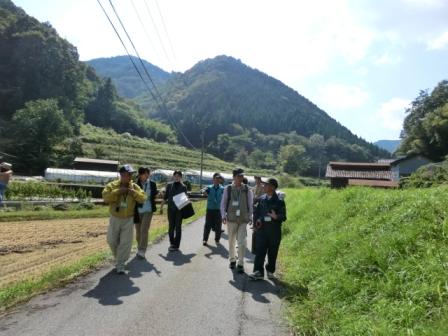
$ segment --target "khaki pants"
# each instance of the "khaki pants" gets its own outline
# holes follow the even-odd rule
[[[138,251],[145,252],[147,248],[149,236],[149,231],[152,218],[153,214],[152,212],[146,212],[142,214],[140,214],[140,221],[137,223],[135,223],[136,234],[136,238],[138,246]]]
[[[238,240],[238,265],[243,266],[244,264],[244,258],[246,249],[247,241],[247,233],[246,229],[247,223],[243,223],[239,224],[234,222],[227,222],[228,231],[229,249],[229,258],[231,262],[236,261],[235,254],[235,244]]]
[[[120,218],[112,216],[110,218],[107,235],[107,241],[115,258],[117,268],[121,268],[124,267],[125,263],[129,258],[131,252],[133,237],[133,217],[125,218]]]

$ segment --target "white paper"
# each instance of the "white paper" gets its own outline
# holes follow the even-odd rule
[[[188,197],[185,192],[183,192],[174,196],[173,197],[173,201],[178,209],[180,210],[188,204],[190,203],[190,199],[189,201]]]

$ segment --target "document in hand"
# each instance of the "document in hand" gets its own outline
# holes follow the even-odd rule
[[[174,196],[173,197],[173,201],[178,209],[180,210],[186,206],[187,204],[191,203],[191,202],[185,192],[183,192]]]

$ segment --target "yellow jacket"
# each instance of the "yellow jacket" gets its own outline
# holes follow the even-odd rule
[[[146,199],[146,195],[144,191],[134,182],[130,182],[132,186],[135,191],[134,196],[129,193],[125,195],[120,194],[120,189],[121,181],[117,180],[107,184],[102,193],[103,200],[109,204],[109,211],[110,215],[120,218],[128,218],[134,216],[134,210],[136,202],[139,203],[143,203]],[[126,207],[121,206],[122,202],[126,202]]]

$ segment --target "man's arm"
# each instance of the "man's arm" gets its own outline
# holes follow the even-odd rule
[[[137,203],[142,203],[146,200],[147,196],[145,192],[136,184],[132,184],[132,188],[130,189],[130,193]]]
[[[117,202],[120,195],[120,188],[118,187],[114,187],[112,183],[110,183],[103,189],[102,194],[103,199],[106,203],[110,203]]]
[[[254,208],[253,206],[254,202],[254,196],[252,190],[248,190],[248,199],[249,205],[249,215],[252,221],[253,212]]]
[[[228,195],[228,188],[224,188],[223,195],[221,201],[220,210],[221,214],[221,218],[224,220],[225,220],[227,215],[226,211]]]

